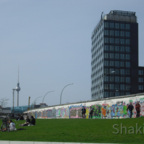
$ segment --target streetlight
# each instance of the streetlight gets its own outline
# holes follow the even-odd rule
[[[49,91],[43,96],[42,103],[44,102],[44,97],[45,99],[46,95],[49,95],[47,94],[55,91]]]
[[[104,74],[101,78],[100,84],[98,85],[99,91],[99,96],[98,96],[100,100],[100,89],[102,81],[102,77],[104,79],[106,76],[112,74],[116,72],[114,71],[109,72],[111,73]]]
[[[64,90],[67,86],[73,85],[73,83],[69,83],[71,84],[67,84],[66,87],[65,85],[61,92],[60,99],[60,106],[61,104],[62,94]]]
[[[34,103],[34,105],[36,105],[36,101],[37,99],[42,97],[43,96],[38,96],[40,97],[35,98]]]

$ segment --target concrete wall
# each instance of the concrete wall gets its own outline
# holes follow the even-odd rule
[[[44,108],[31,110],[24,113],[29,113],[27,114],[32,115],[36,118],[41,119],[60,118],[82,118],[82,116],[81,112],[82,106],[85,106],[86,108],[86,117],[88,120],[89,116],[89,110],[91,105],[94,108],[93,119],[101,119],[106,118],[110,119],[117,118],[128,118],[129,116],[129,111],[127,111],[127,106],[128,106],[130,102],[132,102],[134,107],[135,107],[136,102],[139,101],[141,105],[141,111],[140,115],[143,116],[144,116],[144,94],[141,94],[137,95],[131,95],[126,97],[122,97],[110,99],[106,99],[99,101],[92,101],[79,103],[75,103],[66,105],[61,105]],[[133,113],[134,113],[133,116],[135,119],[136,115],[136,111],[134,108]]]

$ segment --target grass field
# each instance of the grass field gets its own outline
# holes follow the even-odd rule
[[[42,119],[36,120],[36,126],[33,126],[21,127],[18,125],[25,122],[23,121],[14,121],[16,124],[16,128],[23,128],[23,130],[19,130],[11,132],[0,132],[0,140],[32,141],[40,141],[61,142],[80,142],[93,143],[91,142],[104,143],[143,143],[144,141],[144,118],[137,118],[133,119]],[[1,125],[1,120],[0,123]]]

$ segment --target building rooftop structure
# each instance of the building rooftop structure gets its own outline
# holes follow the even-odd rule
[[[135,12],[123,11],[117,10],[113,10],[111,11],[110,12],[110,13],[103,16],[103,20],[110,20],[119,21],[132,22],[132,23],[135,22],[133,23],[137,22],[136,12],[135,14]]]

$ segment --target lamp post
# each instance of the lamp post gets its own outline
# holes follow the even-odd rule
[[[67,84],[66,87],[65,85],[61,92],[60,99],[60,104],[61,106],[62,94],[64,90],[67,86],[73,85],[73,83],[69,83],[71,84]]]
[[[38,96],[40,97],[35,98],[34,103],[35,106],[36,102],[37,99],[42,97],[43,96]]]
[[[50,91],[46,92],[46,93],[43,97],[42,102],[43,104],[45,97],[49,94],[47,93],[55,92],[53,91]]]
[[[102,77],[104,79],[106,76],[111,74],[115,73],[115,71],[111,71],[110,73],[105,74],[101,77],[100,84],[98,86],[99,90],[99,94],[98,99],[102,98],[100,96],[100,89],[102,81]]]

